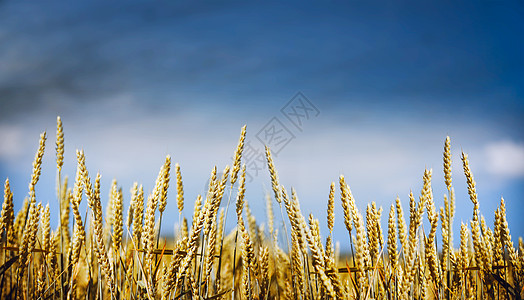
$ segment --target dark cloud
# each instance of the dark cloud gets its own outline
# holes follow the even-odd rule
[[[290,95],[299,89],[320,96],[327,101],[339,102],[345,99],[377,99],[383,101],[405,97],[438,99],[449,104],[459,100],[471,106],[487,95],[504,104],[501,111],[522,116],[524,109],[519,103],[523,100],[523,23],[519,17],[524,10],[518,2],[501,5],[497,2],[478,4],[403,4],[375,6],[362,4],[265,3],[259,4],[201,2],[197,4],[186,2],[100,1],[67,3],[60,1],[5,1],[0,6],[0,43],[8,46],[0,49],[0,97],[3,119],[19,111],[53,104],[54,99],[73,101],[95,101],[123,93],[131,94],[153,108],[170,101],[189,101],[199,98],[228,102],[244,102],[256,97],[275,102],[274,93]],[[495,104],[492,100],[480,113],[490,113]]]

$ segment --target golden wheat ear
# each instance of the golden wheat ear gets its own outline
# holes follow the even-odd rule
[[[271,179],[272,187],[272,188],[274,192],[275,198],[278,203],[281,203],[280,186],[278,176],[272,157],[270,148],[267,146],[265,146],[265,150],[268,167]]]
[[[4,201],[2,205],[2,210],[0,220],[0,237],[4,231],[9,233],[13,226],[14,218],[14,211],[13,194],[10,187],[9,179],[7,177],[4,184]]]
[[[62,122],[60,116],[58,116],[57,119],[56,143],[56,156],[57,168],[60,172],[61,170],[63,165],[64,153],[64,138],[63,127]]]
[[[180,166],[178,163],[175,165],[175,169],[177,181],[177,207],[180,214],[181,214],[184,207],[184,193],[182,177]]]
[[[230,181],[231,185],[234,185],[238,177],[238,172],[240,171],[241,159],[244,147],[246,132],[247,125],[244,125],[241,130],[241,132],[238,145],[235,151],[233,162],[233,168],[232,166]]]

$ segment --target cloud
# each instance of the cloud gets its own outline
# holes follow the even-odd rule
[[[0,158],[12,158],[17,157],[20,152],[22,141],[23,131],[20,127],[7,125],[0,125],[0,141],[2,141],[0,144]]]
[[[0,140],[10,142],[0,143],[0,179],[9,176],[13,189],[21,196],[26,189],[31,165],[38,142],[38,135],[43,129],[48,131],[48,141],[39,190],[39,199],[54,199],[54,153],[55,107],[64,107],[60,115],[64,123],[66,150],[63,174],[73,175],[75,170],[75,149],[85,149],[88,168],[93,174],[99,170],[103,177],[102,184],[104,196],[112,178],[116,178],[125,191],[135,180],[144,185],[145,191],[150,191],[155,178],[166,154],[181,165],[188,202],[204,191],[210,170],[215,164],[220,170],[228,163],[236,146],[240,128],[244,123],[236,119],[241,115],[248,125],[248,141],[258,143],[255,135],[273,114],[256,114],[250,110],[226,111],[224,107],[201,105],[197,107],[187,105],[181,110],[178,105],[164,105],[151,114],[134,95],[124,94],[103,101],[69,104],[65,102],[34,112],[29,112],[25,118],[17,118],[12,122],[0,121]],[[330,181],[337,181],[339,175],[344,174],[351,187],[360,209],[365,209],[365,204],[373,201],[386,209],[398,194],[405,204],[410,190],[417,194],[421,186],[423,168],[433,168],[433,183],[435,198],[439,200],[444,191],[442,171],[442,150],[444,138],[449,128],[454,152],[464,148],[471,156],[471,162],[479,188],[479,195],[484,199],[500,199],[499,194],[504,190],[504,197],[511,198],[511,179],[516,176],[522,178],[524,145],[508,141],[489,143],[486,147],[485,140],[494,141],[502,132],[491,132],[482,124],[461,125],[449,123],[444,126],[432,123],[392,122],[396,117],[380,117],[363,110],[357,114],[362,118],[350,122],[331,109],[318,104],[322,112],[318,118],[309,120],[302,132],[296,132],[296,138],[274,158],[281,183],[297,190],[304,213],[314,212],[316,217],[324,218],[324,209],[319,210],[326,198]],[[265,219],[263,202],[259,201],[265,189],[270,189],[269,176],[265,167],[248,187],[246,197],[251,201],[257,220]],[[453,152],[454,185],[457,192],[457,199],[467,199],[467,188],[461,172],[460,154]],[[468,206],[457,207],[457,218],[471,214]],[[483,209],[492,212],[491,201],[482,201]],[[168,212],[164,217],[178,219],[174,212]],[[279,116],[279,106],[270,108]]]
[[[48,100],[62,97],[79,102],[96,100],[124,92],[136,94],[143,99],[155,99],[157,103],[198,93],[214,100],[220,97],[231,99],[273,98],[276,93],[286,93],[300,89],[309,94],[316,94],[330,101],[342,101],[352,97],[379,97],[380,103],[395,96],[431,97],[442,96],[430,106],[442,103],[443,111],[448,112],[451,105],[460,105],[449,95],[474,96],[462,104],[470,111],[481,95],[485,107],[488,99],[497,99],[497,111],[523,112],[522,105],[509,103],[518,95],[518,82],[499,82],[500,72],[507,71],[509,78],[522,78],[512,71],[518,68],[521,49],[513,47],[515,34],[503,29],[504,35],[496,34],[501,41],[486,43],[491,34],[484,34],[484,26],[474,31],[464,19],[470,16],[439,6],[440,11],[453,12],[443,20],[428,7],[408,7],[419,11],[408,16],[398,8],[386,14],[362,7],[341,7],[338,3],[326,7],[306,6],[299,10],[291,6],[222,5],[208,4],[197,6],[182,4],[167,6],[136,1],[108,4],[100,0],[80,5],[44,4],[21,1],[0,6],[0,43],[10,46],[0,49],[0,93],[6,107],[0,110],[0,118],[9,118],[16,112],[42,109]],[[511,24],[492,22],[497,27],[514,29]],[[421,13],[431,18],[411,18]],[[360,18],[371,18],[371,22],[360,22]],[[404,106],[409,108],[415,101],[411,100]],[[473,10],[474,16],[486,12]],[[499,32],[490,26],[488,33]],[[397,20],[405,16],[406,23]]]
[[[512,141],[502,141],[498,142],[489,143],[485,148],[486,162],[486,167],[487,171],[494,175],[509,177],[520,177],[524,176],[524,143],[516,143]]]

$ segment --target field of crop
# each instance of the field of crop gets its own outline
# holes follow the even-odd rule
[[[168,187],[172,186],[169,203],[172,210],[175,202],[181,217],[189,199],[184,199],[182,174],[178,163],[172,167],[170,155],[161,167],[153,191],[145,196],[143,186],[135,182],[128,197],[114,180],[104,214],[100,192],[100,174],[92,174],[86,167],[86,155],[77,149],[77,171],[71,183],[62,172],[64,153],[64,137],[62,123],[58,117],[56,138],[57,186],[60,226],[54,231],[51,226],[49,205],[45,206],[35,197],[47,138],[45,131],[41,136],[34,161],[29,191],[21,210],[15,213],[12,192],[7,178],[4,187],[4,198],[0,221],[0,294],[2,299],[522,299],[524,283],[524,242],[512,240],[506,218],[505,201],[501,199],[492,224],[487,224],[480,213],[475,181],[469,165],[468,156],[463,153],[461,159],[473,208],[471,221],[460,225],[460,248],[453,248],[452,224],[455,211],[455,199],[452,181],[450,138],[445,139],[443,155],[443,170],[448,193],[443,207],[437,208],[433,199],[431,170],[425,170],[420,195],[410,194],[409,211],[403,211],[399,198],[383,213],[388,220],[388,228],[381,229],[382,208],[371,202],[364,213],[359,211],[348,184],[342,174],[337,183],[333,182],[326,200],[327,220],[319,220],[312,215],[303,216],[296,192],[281,185],[270,149],[266,147],[266,156],[273,193],[267,196],[267,220],[261,222],[253,217],[245,197],[246,166],[241,163],[247,127],[243,127],[231,166],[226,166],[222,173],[215,167],[211,172],[207,193],[194,199],[192,219],[181,218],[180,230],[171,237],[161,237],[162,218],[168,202]],[[351,248],[348,255],[341,256],[333,240],[335,205],[342,205],[343,217]],[[287,220],[279,227],[274,220],[274,212]],[[224,230],[226,222],[236,223],[234,230],[228,233]],[[228,209],[236,210],[236,220],[227,219]],[[328,232],[320,233],[319,222],[327,222]],[[123,211],[124,196],[130,199],[129,210]],[[81,201],[87,201],[87,211],[80,211]],[[423,218],[428,218],[430,228],[422,228]],[[442,238],[436,238],[439,230]]]

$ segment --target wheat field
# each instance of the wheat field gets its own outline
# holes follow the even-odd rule
[[[409,211],[404,211],[398,197],[385,212],[373,202],[367,205],[365,214],[358,209],[350,188],[342,174],[336,182],[332,182],[326,200],[327,220],[320,220],[310,213],[307,217],[302,213],[296,190],[281,186],[270,148],[266,147],[266,156],[273,193],[266,195],[267,219],[262,221],[255,219],[245,198],[246,166],[241,164],[246,132],[244,125],[230,166],[226,166],[221,174],[216,167],[212,169],[207,194],[185,200],[181,167],[177,164],[172,168],[171,156],[167,156],[160,169],[152,192],[146,195],[141,184],[135,182],[128,194],[113,180],[104,213],[100,191],[101,174],[92,174],[86,167],[86,156],[83,151],[76,150],[76,172],[71,183],[62,171],[64,156],[64,130],[58,116],[56,133],[57,199],[59,206],[59,227],[51,228],[49,204],[42,204],[35,196],[47,139],[46,132],[41,134],[33,165],[28,194],[21,209],[15,213],[9,179],[5,180],[3,202],[0,221],[0,294],[3,299],[521,299],[523,294],[524,262],[524,242],[512,240],[506,217],[504,198],[494,213],[494,224],[487,224],[480,212],[475,182],[466,153],[460,157],[467,180],[469,198],[473,205],[471,221],[460,224],[460,248],[453,247],[452,227],[455,211],[455,195],[452,181],[450,137],[445,138],[443,154],[443,171],[447,192],[443,207],[436,208],[432,190],[432,169],[423,172],[423,187],[419,195],[409,194]],[[342,256],[333,238],[335,205],[342,205],[345,229],[351,250]],[[173,236],[160,236],[163,214],[168,204],[170,209],[179,211],[181,224]],[[184,209],[193,209],[191,220],[181,216]],[[276,212],[286,221],[280,225],[273,219]],[[320,222],[326,222],[329,232],[320,232]],[[227,219],[229,209],[236,211],[236,219]],[[381,217],[387,218],[387,229],[381,229]],[[231,232],[225,232],[226,224],[237,224]],[[80,211],[81,201],[87,201],[87,211]],[[124,198],[129,199],[129,209],[124,211]],[[429,221],[429,228],[422,228],[424,217]]]

